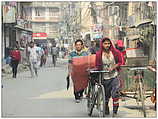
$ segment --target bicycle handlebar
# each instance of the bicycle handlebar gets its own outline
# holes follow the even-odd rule
[[[131,70],[145,70],[149,68],[146,67],[134,67],[130,68],[127,69]]]
[[[147,70],[148,69],[147,66],[143,65],[145,66],[129,66],[125,65],[120,67],[124,68],[122,67],[127,67],[129,71],[130,70]],[[149,65],[148,64],[148,66],[149,66]]]
[[[90,73],[109,73],[109,71],[102,70],[98,71],[100,70],[90,70]]]
[[[134,66],[128,65],[122,65],[119,67],[123,68],[127,68],[125,67],[129,68],[142,67],[152,66],[154,65],[143,65],[141,66],[137,65],[139,66],[132,65]],[[155,64],[154,66],[156,66]]]

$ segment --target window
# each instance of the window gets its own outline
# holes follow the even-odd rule
[[[49,23],[49,30],[50,32],[55,31],[57,32],[58,30],[58,24],[56,23]]]
[[[24,7],[24,10],[27,18],[30,19],[31,19],[32,15],[32,8],[28,7]]]
[[[46,24],[44,23],[33,23],[33,30],[41,32],[45,32],[46,30]]]
[[[119,16],[119,6],[114,6],[114,15]]]
[[[108,9],[108,16],[112,16],[112,6],[109,6]]]
[[[52,16],[59,16],[59,8],[57,7],[53,7],[55,8],[49,8],[49,15]]]
[[[35,16],[45,16],[45,8],[35,8]]]
[[[108,9],[108,16],[113,16],[114,15],[119,16],[119,6],[109,6]]]

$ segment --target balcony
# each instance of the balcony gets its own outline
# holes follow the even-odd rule
[[[56,33],[49,33],[48,36],[48,38],[51,38],[56,37],[60,34]]]
[[[57,2],[53,1],[55,2],[45,1],[41,2],[37,1],[39,2],[36,1],[35,3],[35,0],[32,4],[33,7],[48,7],[46,8],[50,7],[54,7],[61,6],[61,2]]]
[[[35,16],[33,17],[32,18],[32,22],[60,22],[61,18],[58,16],[51,16],[47,17],[43,16]]]
[[[32,18],[32,22],[41,22],[46,21],[46,18],[43,16],[35,16]]]
[[[61,20],[59,16],[52,16],[48,18],[49,20],[49,22],[59,22]]]

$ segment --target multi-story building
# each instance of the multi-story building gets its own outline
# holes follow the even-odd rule
[[[55,2],[45,1],[41,2],[40,0],[40,2],[34,1],[32,4],[32,24],[33,32],[36,33],[44,33],[48,34],[43,37],[41,36],[40,38],[38,35],[32,38],[35,40],[36,39],[51,39],[59,37],[59,24],[61,20],[61,2]]]
[[[104,2],[104,8],[103,6],[104,12],[102,16],[103,16],[104,35],[105,36],[106,36],[110,38],[115,43],[119,38],[119,40],[122,39],[123,41],[123,32],[122,28],[126,26],[127,22],[127,16],[128,2]]]
[[[20,47],[24,47],[23,48],[26,46],[26,42],[32,38],[32,28],[30,18],[26,11],[24,6],[27,5],[27,6],[31,4],[31,2],[17,2],[13,1],[7,2],[8,1],[3,1],[2,4],[2,52],[2,57],[5,58],[9,55],[9,49],[14,46],[18,42]]]

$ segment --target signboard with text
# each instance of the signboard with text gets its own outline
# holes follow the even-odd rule
[[[33,32],[32,37],[47,37],[47,33],[34,33]]]
[[[96,39],[99,39],[103,37],[103,25],[101,24],[94,24],[91,28],[92,33],[92,37]]]

